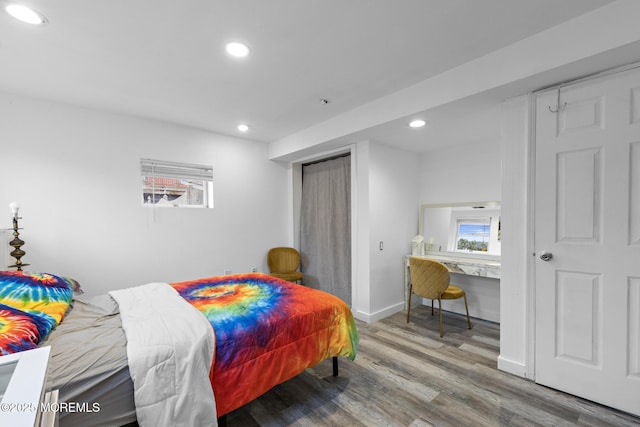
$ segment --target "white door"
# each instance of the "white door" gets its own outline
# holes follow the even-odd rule
[[[636,69],[546,92],[539,95],[536,102],[535,255],[535,327],[535,380],[539,383],[640,416],[640,70]]]

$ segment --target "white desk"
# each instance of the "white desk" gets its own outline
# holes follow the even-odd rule
[[[460,253],[426,252],[424,256],[417,256],[420,258],[432,259],[442,263],[448,268],[450,272],[464,275],[481,277],[493,279],[500,279],[501,265],[500,256],[482,255]],[[405,309],[407,308],[407,304],[409,293],[410,280],[409,263],[409,258],[413,255],[407,255],[405,258],[404,280],[405,286]],[[415,300],[419,304],[420,299],[416,298]]]

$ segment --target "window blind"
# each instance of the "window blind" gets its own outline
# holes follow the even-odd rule
[[[213,169],[211,166],[192,164],[146,159],[140,159],[141,172],[143,176],[182,179],[187,179],[213,181]]]

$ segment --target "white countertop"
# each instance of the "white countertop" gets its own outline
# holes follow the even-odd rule
[[[448,253],[436,252],[426,252],[425,255],[415,257],[431,259],[438,261],[446,265],[450,272],[461,274],[491,278],[500,279],[501,262],[499,256],[483,255],[446,252]],[[406,260],[408,266],[408,258],[414,255],[407,255]]]

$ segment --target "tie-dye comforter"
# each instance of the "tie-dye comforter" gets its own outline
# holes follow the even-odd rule
[[[17,271],[0,271],[0,356],[36,348],[38,344],[62,319],[69,307],[73,295],[72,284],[68,279],[44,273],[40,274]]]
[[[358,335],[350,308],[341,300],[333,295],[261,274],[242,274],[216,277],[171,284],[183,298],[201,311],[213,326],[216,338],[215,362],[211,371],[211,380],[216,397],[217,415],[221,416],[249,402],[273,387],[297,375],[305,369],[333,356],[344,356],[354,360],[358,341]]]

